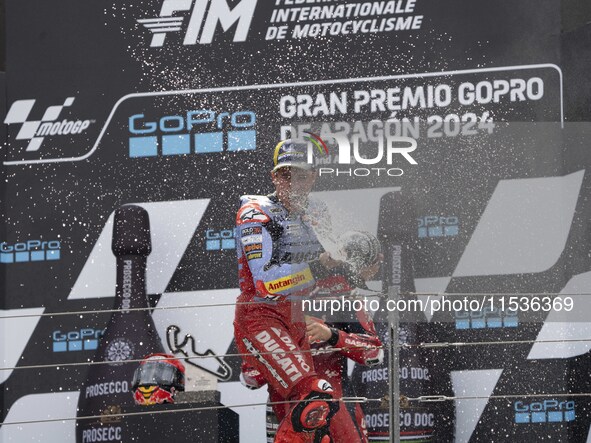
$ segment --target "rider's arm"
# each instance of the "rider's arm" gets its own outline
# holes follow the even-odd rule
[[[282,233],[281,225],[274,223],[269,215],[256,203],[252,202],[242,206],[237,215],[236,239],[238,248],[241,248],[241,254],[246,258],[258,296],[270,299],[278,299],[282,297],[307,292],[315,285],[314,275],[319,272],[320,263],[294,263],[279,250],[280,240]]]

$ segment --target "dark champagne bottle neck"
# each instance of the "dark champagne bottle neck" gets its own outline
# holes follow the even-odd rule
[[[146,294],[146,280],[145,271],[147,258],[141,256],[128,255],[117,257],[117,274],[116,297],[115,308],[120,309],[122,314],[128,314],[130,309],[148,308],[148,304]]]

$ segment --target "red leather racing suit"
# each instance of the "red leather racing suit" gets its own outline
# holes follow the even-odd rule
[[[320,205],[310,201],[305,214],[290,214],[275,196],[243,196],[236,220],[236,235],[240,285],[241,293],[237,301],[234,324],[237,347],[242,354],[250,354],[242,360],[261,372],[268,383],[269,391],[283,399],[298,398],[307,391],[317,378],[306,338],[304,317],[301,306],[301,298],[310,293],[316,283],[315,275],[322,273],[322,267],[317,260],[323,250],[310,223],[315,218],[319,217]]]
[[[316,384],[321,377],[335,383],[333,397],[338,398],[348,391],[346,371],[348,357],[362,364],[380,363],[381,349],[369,349],[365,346],[382,346],[370,320],[362,314],[360,319],[339,330],[334,329],[332,339],[320,346],[321,350],[313,359],[306,334],[305,319],[300,300],[318,286],[329,287],[338,280],[341,287],[348,284],[343,275],[329,274],[317,261],[323,250],[312,225],[327,217],[325,208],[319,202],[310,201],[304,214],[290,214],[274,195],[266,196],[244,196],[237,217],[236,233],[241,294],[238,299],[234,322],[236,343],[240,353],[247,354],[243,359],[243,368],[261,374],[267,384],[272,403],[303,398]],[[342,406],[332,419],[330,426],[331,439],[341,437],[338,441],[366,441],[362,414],[358,404],[351,412]],[[287,415],[293,403],[273,404],[276,415],[280,421]],[[326,346],[352,349],[330,350]],[[316,374],[315,366],[324,373]]]
[[[336,398],[356,396],[347,374],[347,360],[351,358],[355,363],[367,366],[372,366],[383,363],[383,355],[382,344],[376,333],[373,322],[368,314],[364,311],[348,313],[353,317],[348,321],[344,318],[346,313],[340,313],[339,318],[332,322],[330,317],[323,315],[325,322],[331,329],[333,333],[331,339],[323,343],[316,343],[311,345],[314,366],[318,375],[331,383]],[[339,410],[331,420],[329,433],[335,443],[368,443],[368,436],[363,412],[359,403],[341,403]],[[274,435],[271,427],[276,428],[289,409],[289,404],[274,407],[276,421],[271,417],[267,416],[267,437]],[[269,395],[272,403],[280,400],[277,396]],[[310,315],[318,315],[317,312]]]

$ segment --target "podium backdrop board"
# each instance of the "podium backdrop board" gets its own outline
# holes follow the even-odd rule
[[[408,192],[416,207],[417,246],[413,253],[414,286],[418,292],[457,293],[587,293],[591,292],[589,148],[591,98],[588,9],[584,3],[553,0],[486,1],[434,0],[301,2],[252,0],[36,1],[5,0],[6,72],[2,77],[3,107],[0,252],[0,323],[5,339],[1,348],[2,422],[0,440],[20,440],[25,433],[43,441],[75,441],[76,402],[110,314],[89,314],[113,307],[116,281],[115,259],[110,250],[114,211],[124,204],[138,204],[150,214],[153,248],[146,264],[146,294],[155,307],[233,303],[238,287],[233,230],[239,195],[270,192],[271,151],[288,125],[421,119],[414,166],[401,158],[389,166],[403,169],[402,176],[321,176],[314,190],[326,199],[341,233],[352,227],[377,234],[380,197],[394,191]],[[557,440],[586,441],[589,428],[586,397],[568,398],[568,393],[588,393],[583,380],[589,351],[587,323],[546,313],[492,316],[459,312],[424,317],[438,341],[523,341],[528,343],[444,348],[432,353],[441,359],[442,385],[432,384],[433,394],[461,397],[439,405],[454,416],[445,436],[459,442],[520,439],[535,427]],[[165,351],[172,351],[166,338],[170,326],[180,327],[179,337],[192,336],[183,347],[194,365],[218,377],[222,405],[265,403],[265,393],[245,391],[239,383],[232,336],[232,306],[154,311],[154,321]],[[240,417],[240,440],[264,440],[264,406],[233,408]],[[10,422],[70,418],[63,422],[14,425]],[[460,133],[475,123],[476,136]],[[576,312],[591,310],[581,298]],[[46,405],[41,416],[30,404]],[[567,346],[554,339],[579,339]],[[543,395],[539,401],[527,396],[533,391]],[[524,395],[507,401],[496,396]],[[48,314],[78,312],[67,317]]]

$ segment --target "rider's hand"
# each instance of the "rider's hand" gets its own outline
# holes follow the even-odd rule
[[[320,262],[326,269],[330,270],[335,268],[343,264],[343,261],[333,259],[330,254],[330,253],[325,251],[320,254],[319,259]]]
[[[306,330],[310,343],[317,343],[324,342],[328,340],[332,337],[332,331],[323,321],[319,319],[314,317],[306,316]]]
[[[383,260],[383,254],[379,254],[377,260],[373,264],[363,268],[359,270],[358,275],[365,281],[369,280],[376,275],[380,268],[380,266]]]

